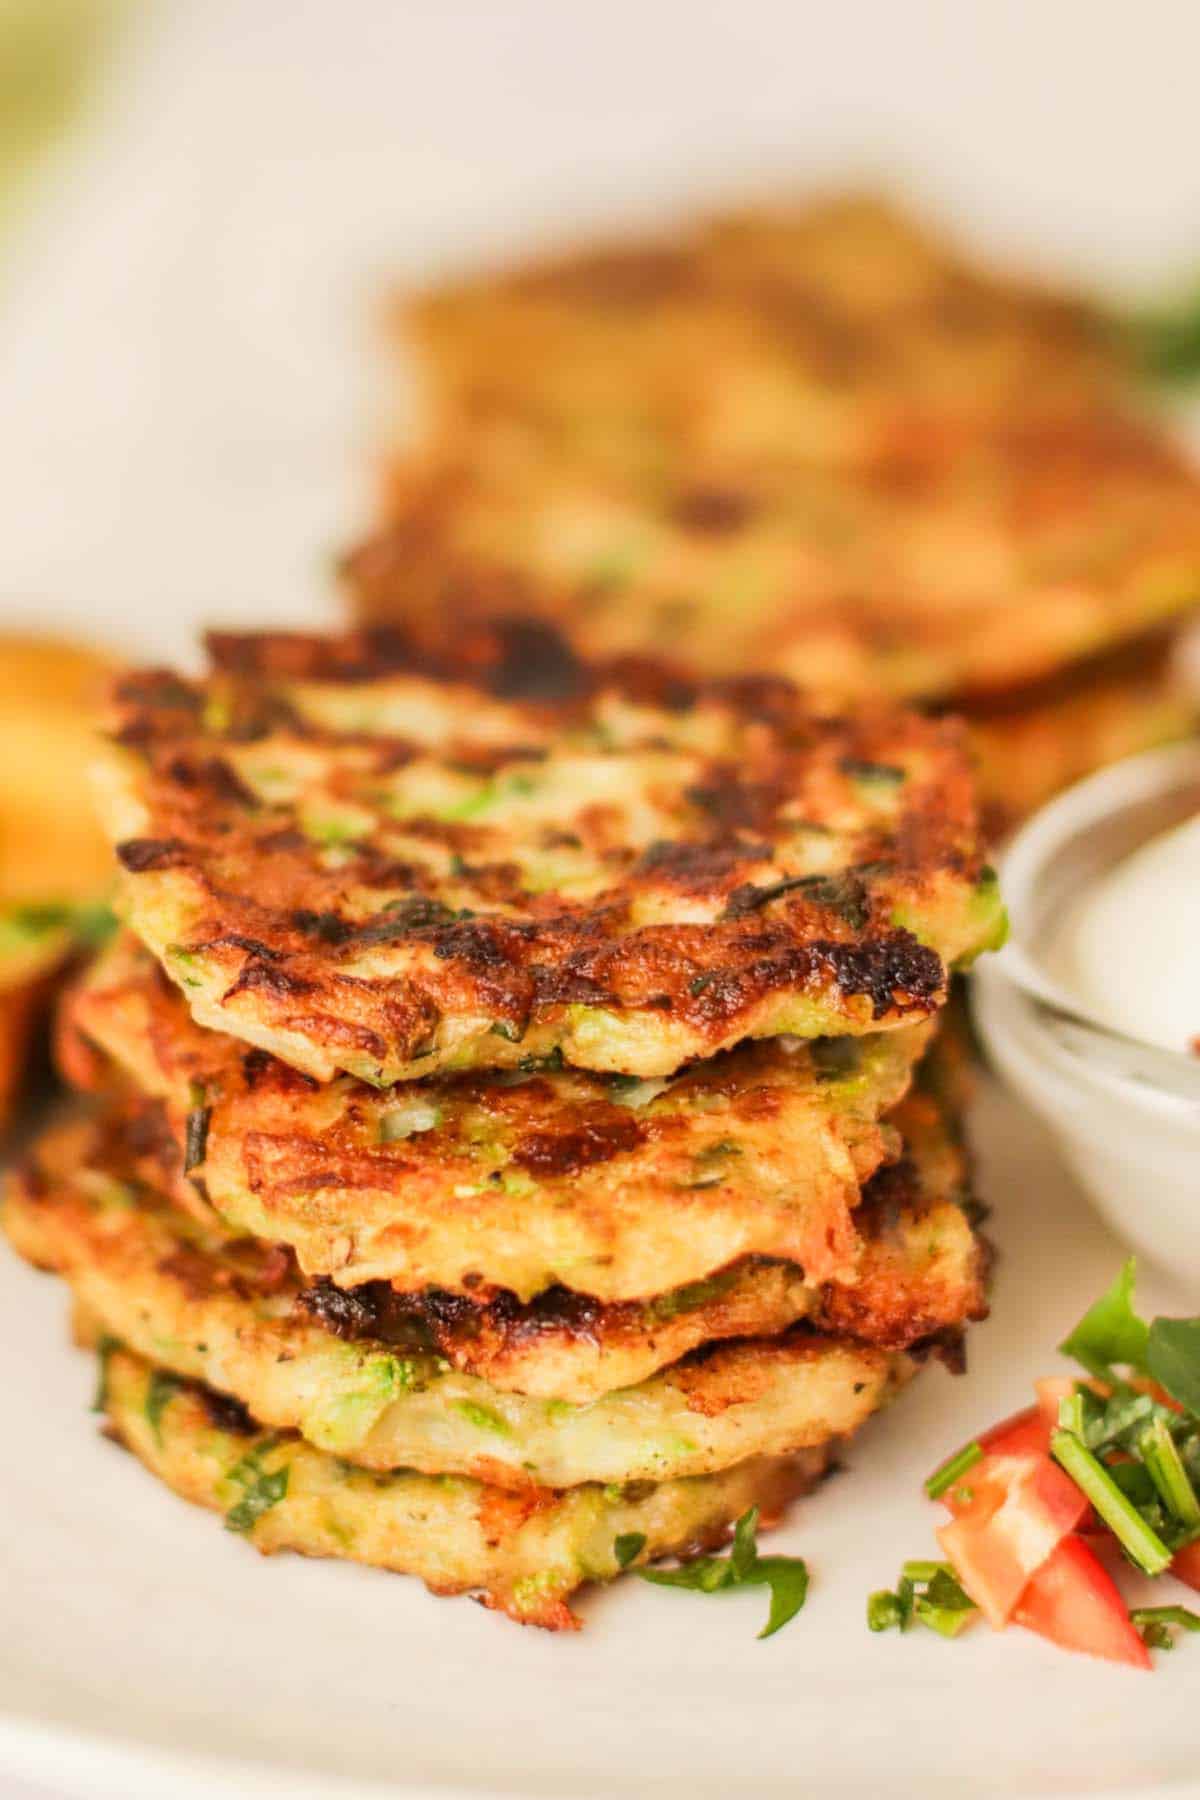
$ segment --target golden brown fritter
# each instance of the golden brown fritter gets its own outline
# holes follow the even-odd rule
[[[324,1086],[223,1034],[202,1031],[149,957],[125,939],[99,961],[65,1006],[62,1063],[81,1087],[106,1077],[88,1065],[87,1043],[105,1052],[144,1095],[165,1101],[169,1128],[208,1200],[235,1229],[292,1245],[307,1274],[331,1275],[343,1286],[383,1278],[410,1292],[433,1286],[482,1298],[501,1288],[527,1299],[558,1283],[605,1300],[639,1300],[699,1279],[745,1255],[767,1255],[795,1261],[814,1282],[847,1275],[858,1253],[851,1216],[863,1183],[893,1149],[894,1136],[881,1117],[904,1095],[929,1026],[853,1040],[749,1044],[668,1078],[633,1083],[562,1068],[447,1078],[380,1093],[345,1076]]]
[[[567,630],[585,655],[680,652],[709,675],[766,669],[843,698],[888,694],[926,701],[1008,690],[1172,621],[1200,603],[1200,479],[1159,431],[1112,410],[1095,409],[1051,422],[1024,416],[967,432],[937,420],[915,421],[870,468],[850,474],[802,466],[768,478],[730,459],[708,470],[681,459],[651,480],[596,477],[565,460],[511,458],[502,471],[481,469],[468,441],[451,457],[398,465],[386,493],[384,525],[343,566],[352,602],[367,621],[402,622],[443,614],[481,618],[518,609]]]
[[[377,1291],[306,1288],[287,1253],[188,1216],[158,1192],[157,1145],[119,1111],[77,1119],[47,1133],[9,1184],[4,1223],[14,1247],[34,1265],[60,1273],[105,1333],[172,1370],[234,1396],[265,1424],[301,1431],[312,1443],[370,1467],[465,1473],[502,1485],[671,1477],[708,1472],[747,1455],[784,1452],[850,1431],[911,1372],[905,1352],[956,1340],[966,1322],[984,1314],[984,1258],[960,1203],[965,1197],[963,1154],[932,1097],[914,1094],[895,1115],[906,1132],[904,1160],[875,1176],[863,1201],[861,1251],[852,1281],[803,1290],[794,1272],[754,1263],[637,1307],[601,1307],[560,1291],[540,1311],[508,1305],[505,1323],[517,1334],[522,1312],[590,1344],[592,1388],[581,1395],[549,1386],[554,1368],[572,1365],[551,1332],[524,1351],[538,1378],[531,1397],[492,1384],[469,1366],[476,1341],[469,1303],[426,1294],[390,1307]],[[768,1338],[748,1336],[696,1350],[665,1368],[669,1326],[740,1281],[749,1307],[758,1281],[769,1301],[778,1274],[790,1274],[796,1290],[794,1319],[807,1313],[810,1323]],[[646,1375],[631,1385],[623,1373],[622,1345],[641,1331]]]
[[[642,1382],[583,1404],[512,1394],[452,1368],[436,1351],[392,1348],[376,1339],[344,1340],[323,1329],[302,1305],[296,1276],[268,1250],[212,1232],[131,1181],[111,1123],[60,1128],[10,1184],[4,1216],[9,1239],[29,1261],[60,1273],[106,1335],[181,1377],[198,1380],[242,1403],[263,1425],[299,1431],[312,1444],[367,1468],[467,1475],[503,1487],[570,1487],[593,1481],[665,1480],[715,1472],[751,1456],[789,1453],[853,1431],[913,1373],[912,1358],[848,1339],[836,1341],[801,1326],[781,1336],[709,1346]]]
[[[1004,926],[994,878],[982,858],[971,775],[957,726],[880,708],[837,716],[773,679],[691,685],[665,665],[586,665],[546,627],[511,621],[448,631],[216,639],[214,671],[202,682],[135,674],[118,686],[106,816],[124,873],[122,903],[130,923],[183,989],[198,1021],[249,1040],[323,1081],[340,1069],[381,1085],[453,1068],[518,1068],[554,1054],[580,1066],[657,1077],[748,1037],[861,1033],[918,1021],[944,999],[947,966],[995,943]]]
[[[650,474],[682,457],[843,464],[869,463],[915,411],[975,423],[1015,407],[1046,413],[1092,402],[1118,384],[1126,360],[1111,328],[1095,307],[988,270],[884,201],[854,196],[754,210],[684,224],[669,236],[588,247],[559,259],[442,286],[398,308],[398,324],[417,353],[427,436],[451,440],[466,431],[486,454],[504,456],[531,445],[606,469]]]
[[[585,1583],[612,1579],[627,1565],[616,1553],[616,1539],[641,1537],[637,1563],[717,1547],[748,1508],[758,1506],[760,1529],[775,1524],[789,1501],[810,1490],[829,1465],[831,1446],[811,1449],[786,1459],[751,1459],[717,1475],[661,1483],[579,1487],[562,1493],[540,1487],[512,1493],[463,1478],[365,1472],[288,1434],[266,1433],[220,1396],[186,1383],[121,1350],[107,1356],[101,1398],[112,1429],[151,1471],[184,1498],[224,1514],[227,1529],[246,1536],[265,1555],[282,1550],[343,1559],[418,1576],[436,1595],[470,1593],[520,1623],[570,1630],[579,1624],[567,1601]]]
[[[288,1285],[306,1313],[349,1342],[373,1340],[404,1352],[434,1350],[460,1372],[480,1376],[499,1388],[583,1402],[613,1388],[634,1384],[713,1338],[772,1335],[805,1316],[821,1327],[843,1319],[842,1302],[856,1306],[856,1336],[891,1349],[903,1349],[978,1315],[983,1302],[982,1261],[961,1208],[968,1196],[967,1168],[954,1126],[961,1095],[942,1080],[945,1055],[942,1044],[921,1066],[922,1091],[909,1096],[887,1122],[888,1143],[912,1142],[912,1150],[869,1182],[852,1224],[845,1263],[827,1285],[807,1278],[800,1266],[748,1256],[644,1299],[605,1302],[559,1283],[522,1301],[510,1290],[399,1289],[383,1279],[342,1288],[325,1279]],[[213,1056],[219,1040],[189,1028],[204,1061],[187,1052],[188,1026],[173,1032],[181,1007],[155,972],[147,980],[145,959],[117,947],[66,1003],[61,1034],[64,1065],[78,1085],[103,1087],[107,1075],[92,1046],[104,1045],[144,1089],[168,1095],[203,1076],[207,1096],[191,1133],[195,1150],[199,1115],[208,1142],[225,1129],[222,1075]],[[174,1134],[161,1115],[134,1108],[123,1131],[124,1154],[139,1157],[130,1180],[190,1201],[208,1238],[225,1239],[213,1216],[200,1211],[192,1183],[181,1179],[182,1150],[188,1135],[181,1107],[174,1106]],[[271,1248],[265,1268],[273,1292],[283,1280],[278,1248]],[[539,1210],[534,1203],[513,1213],[512,1232],[519,1241],[529,1232],[524,1220]],[[647,1206],[648,1235],[659,1241],[653,1211]],[[244,1265],[252,1240],[242,1238],[237,1253]],[[448,1193],[440,1205],[457,1215],[456,1199]],[[342,1201],[348,1217],[356,1199],[351,1190]],[[314,1133],[316,1115],[296,1115]],[[664,1262],[656,1270],[659,1281],[671,1279]],[[849,1299],[831,1291],[835,1285],[851,1288]],[[871,1304],[854,1301],[859,1288]]]
[[[1159,635],[1140,646],[1132,646],[1063,670],[1060,679],[1007,695],[992,705],[977,700],[967,714],[977,765],[980,795],[990,836],[997,839],[1074,782],[1111,762],[1193,736],[1200,724],[1200,703],[1174,667],[1171,641]]]

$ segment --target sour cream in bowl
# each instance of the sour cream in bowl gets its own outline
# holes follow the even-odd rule
[[[1002,861],[1001,878],[1012,921],[1011,945],[980,965],[973,982],[975,1012],[983,1040],[1000,1073],[1051,1129],[1067,1161],[1113,1227],[1143,1254],[1189,1286],[1200,1288],[1200,1053],[1200,845],[1200,744],[1190,743],[1120,763],[1059,796],[1017,834]]]

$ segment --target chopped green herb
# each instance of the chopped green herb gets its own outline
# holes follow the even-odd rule
[[[693,1179],[685,1185],[694,1190],[706,1189],[718,1186],[726,1179],[728,1161],[743,1154],[742,1147],[732,1139],[723,1139],[705,1147],[695,1155],[692,1161]]]
[[[471,1400],[464,1399],[453,1403],[454,1409],[470,1423],[478,1429],[500,1436],[511,1436],[511,1426],[500,1414],[489,1408]]]
[[[1148,1339],[1147,1327],[1132,1308],[1136,1271],[1136,1258],[1129,1258],[1112,1286],[1089,1310],[1059,1347],[1061,1352],[1073,1358],[1101,1379],[1109,1379],[1114,1366],[1128,1365],[1140,1370],[1145,1368]]]
[[[185,1132],[184,1173],[187,1174],[204,1163],[212,1109],[205,1104],[206,1090],[203,1083],[193,1081],[189,1086],[190,1109],[187,1115]]]
[[[808,1572],[802,1559],[783,1556],[759,1557],[756,1538],[758,1507],[751,1507],[737,1522],[730,1552],[725,1558],[697,1557],[674,1569],[640,1568],[634,1572],[642,1579],[663,1586],[678,1587],[708,1594],[744,1586],[765,1585],[770,1588],[771,1600],[767,1623],[758,1635],[761,1640],[778,1633],[801,1609],[807,1596]]]
[[[112,1355],[119,1346],[119,1339],[104,1333],[99,1339],[96,1347],[98,1359],[97,1381],[91,1406],[92,1411],[98,1413],[105,1411],[107,1406],[108,1394],[109,1367]]]
[[[736,1269],[719,1272],[715,1275],[684,1284],[652,1299],[647,1304],[647,1312],[656,1320],[665,1321],[704,1305],[721,1295],[734,1285],[738,1277]]]
[[[243,1496],[225,1515],[225,1528],[238,1533],[249,1533],[260,1517],[285,1497],[288,1491],[290,1470],[286,1464],[272,1472],[262,1469],[262,1458],[275,1448],[275,1440],[268,1438],[239,1462],[229,1473],[228,1480],[243,1489]]]
[[[648,1105],[670,1087],[669,1078],[649,1078],[620,1074],[614,1074],[607,1077],[607,1084],[612,1098],[621,1105],[638,1111]]]
[[[1128,327],[1138,359],[1151,377],[1172,384],[1189,384],[1200,375],[1200,293],[1193,291],[1184,295],[1172,305],[1134,315]]]
[[[1168,1651],[1176,1647],[1176,1631],[1200,1632],[1200,1614],[1184,1606],[1170,1605],[1161,1607],[1135,1608],[1130,1615],[1132,1623],[1139,1629],[1144,1643],[1150,1648]]]
[[[938,1499],[963,1475],[983,1457],[984,1453],[978,1442],[972,1441],[945,1462],[925,1481],[925,1492],[930,1499]]]
[[[614,1556],[619,1568],[623,1570],[628,1568],[642,1552],[647,1542],[645,1534],[641,1533],[620,1534],[615,1538],[613,1548]]]
[[[861,1067],[861,1047],[853,1038],[822,1038],[811,1041],[810,1054],[814,1069],[819,1080],[826,1081],[840,1080],[856,1075]]]
[[[160,1369],[154,1369],[149,1376],[143,1410],[157,1445],[162,1446],[162,1419],[166,1407],[183,1385],[179,1377]]]
[[[867,1623],[870,1631],[877,1633],[895,1628],[904,1630],[902,1601],[899,1593],[888,1590],[878,1590],[869,1594],[867,1606]]]
[[[978,1616],[979,1609],[966,1593],[948,1563],[928,1561],[911,1561],[904,1564],[896,1591],[880,1590],[869,1595],[867,1610],[868,1628],[875,1633],[895,1628],[904,1633],[917,1621],[944,1637],[955,1637]]]
[[[1148,1333],[1146,1368],[1153,1379],[1194,1418],[1200,1419],[1200,1318],[1179,1319],[1159,1318],[1153,1321]]]
[[[71,928],[78,941],[88,949],[102,948],[116,932],[118,922],[115,914],[110,907],[102,903],[91,903],[77,906],[72,910]]]
[[[923,1592],[918,1594],[915,1601],[915,1616],[920,1622],[944,1637],[954,1638],[977,1617],[979,1610],[948,1567],[942,1567],[937,1570]]]
[[[1200,1503],[1181,1459],[1179,1451],[1161,1414],[1147,1427],[1138,1440],[1138,1448],[1142,1462],[1169,1513],[1181,1524],[1191,1529],[1200,1529]]]
[[[1051,1453],[1092,1504],[1134,1562],[1148,1575],[1161,1574],[1173,1560],[1171,1551],[1113,1479],[1111,1473],[1073,1433],[1058,1429],[1051,1435]]]

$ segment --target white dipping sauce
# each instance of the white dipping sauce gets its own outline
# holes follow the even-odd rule
[[[1189,1052],[1200,1034],[1200,816],[1153,839],[1107,874],[1070,910],[1052,945],[1049,962],[1055,976],[1093,1016],[1128,1034],[1171,1050]]]

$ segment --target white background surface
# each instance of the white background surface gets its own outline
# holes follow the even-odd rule
[[[1192,1],[1042,0],[685,4],[680,0],[179,0],[130,49],[89,135],[52,167],[0,283],[0,618],[87,628],[148,656],[184,655],[199,622],[332,617],[329,558],[366,510],[380,386],[370,313],[385,274],[422,271],[585,222],[652,213],[692,194],[736,193],[760,177],[815,183],[855,169],[913,181],[929,203],[994,248],[1143,288],[1200,264],[1200,166],[1194,130],[1200,11]],[[630,1584],[593,1602],[580,1639],[556,1643],[377,1575],[293,1562],[260,1563],[94,1438],[83,1408],[91,1375],[62,1345],[60,1294],[5,1261],[0,1267],[8,1423],[0,1501],[0,1708],[58,1729],[287,1763],[284,1793],[304,1793],[306,1773],[488,1785],[507,1793],[985,1793],[1195,1791],[1195,1646],[1151,1681],[1070,1660],[1024,1637],[871,1639],[861,1623],[865,1593],[932,1544],[918,1479],[955,1441],[1022,1400],[1061,1329],[1110,1275],[1118,1255],[1013,1116],[993,1109],[984,1174],[1005,1249],[994,1319],[974,1340],[974,1374],[954,1386],[937,1372],[854,1451],[857,1469],[803,1508],[782,1547],[806,1551],[817,1575],[808,1614],[777,1641],[756,1645],[757,1599],[706,1602]],[[46,1748],[46,1739],[0,1735],[13,1767],[60,1793],[190,1795],[180,1776]],[[249,1794],[245,1774],[203,1790]]]

